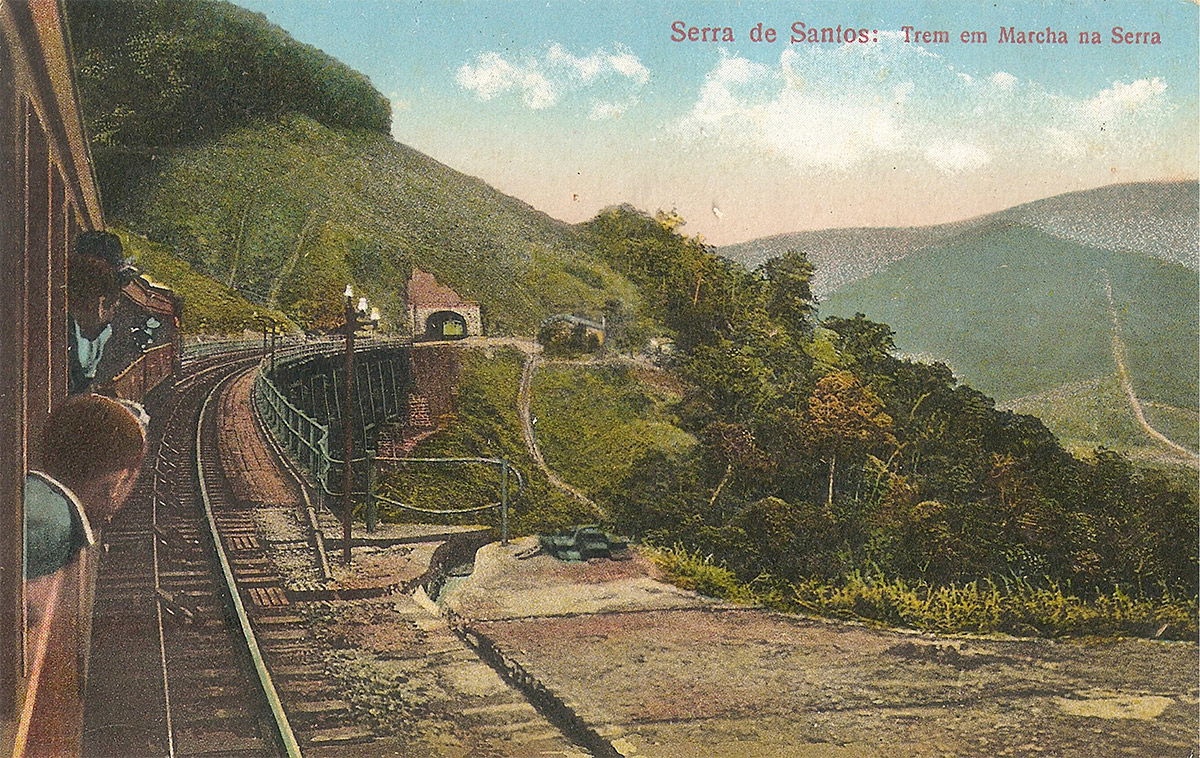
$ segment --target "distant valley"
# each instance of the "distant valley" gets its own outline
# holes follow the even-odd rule
[[[751,267],[790,248],[806,251],[818,270],[813,280],[822,315],[848,316],[860,312],[895,329],[898,349],[917,358],[947,362],[960,378],[1017,410],[1042,416],[1069,446],[1079,451],[1103,444],[1150,458],[1161,453],[1134,428],[1131,413],[1116,385],[1111,329],[1103,277],[1111,277],[1122,337],[1129,350],[1130,373],[1138,397],[1148,402],[1153,424],[1169,427],[1184,446],[1196,449],[1197,345],[1197,182],[1119,184],[1045,199],[980,218],[937,226],[902,229],[843,229],[783,235],[719,249],[722,254]]]

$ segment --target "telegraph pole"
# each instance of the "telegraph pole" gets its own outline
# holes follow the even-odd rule
[[[343,563],[347,565],[351,564],[352,526],[352,504],[353,474],[352,469],[353,447],[353,427],[354,339],[358,318],[352,304],[352,294],[345,297],[345,342],[342,417],[343,455],[344,464],[343,471],[342,503]]]
[[[343,472],[341,522],[342,520],[343,563],[348,566],[351,562],[352,534],[352,494],[354,483],[352,464],[354,453],[353,424],[354,392],[354,339],[358,329],[377,325],[379,320],[378,310],[373,310],[368,314],[366,298],[360,298],[355,307],[352,286],[347,284],[344,294],[344,324],[338,329],[345,337],[343,398],[342,403]],[[367,480],[370,486],[370,476]]]

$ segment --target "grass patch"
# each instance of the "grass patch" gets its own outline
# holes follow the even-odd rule
[[[1170,454],[1165,447],[1149,438],[1137,423],[1115,374],[1097,379],[1066,384],[1049,391],[1018,399],[1006,405],[1014,411],[1039,417],[1059,438],[1065,448],[1080,457],[1085,457],[1100,446],[1124,453],[1134,460],[1159,464]],[[1143,409],[1150,424],[1176,442],[1194,451],[1199,444],[1200,424],[1196,411],[1142,399]]]
[[[168,247],[150,241],[125,229],[112,229],[121,239],[125,252],[150,279],[166,286],[182,297],[184,305],[181,326],[184,334],[205,334],[222,335],[239,333],[247,329],[255,330],[259,328],[258,318],[267,317],[289,328],[295,328],[294,324],[281,312],[251,303],[234,290],[197,271],[172,253]]]
[[[532,411],[537,421],[535,428],[540,447],[548,465],[561,477],[594,498],[602,498],[626,477],[632,463],[650,449],[677,450],[695,445],[695,438],[674,425],[669,407],[680,398],[668,385],[648,383],[645,371],[628,366],[549,365],[540,368],[534,379]]]
[[[445,429],[423,443],[413,455],[423,457],[473,457],[506,458],[518,468],[526,479],[526,492],[511,502],[510,524],[513,535],[544,532],[594,520],[594,516],[576,500],[552,487],[527,453],[521,434],[516,402],[523,357],[515,350],[479,351],[463,352],[456,419]],[[432,468],[415,464],[406,471],[398,469],[381,475],[381,492],[401,502],[433,509],[466,508],[498,500],[500,480],[498,470],[482,466]],[[382,518],[394,521],[499,525],[499,514],[495,509],[467,515],[437,516],[417,513],[385,505],[380,506]]]
[[[1193,451],[1200,450],[1200,416],[1195,408],[1182,408],[1155,402],[1143,402],[1143,409],[1149,423],[1155,428],[1173,441]]]
[[[736,602],[753,602],[786,612],[802,611],[836,618],[871,622],[941,633],[1006,633],[1023,636],[1057,637],[1070,636],[1120,636],[1191,640],[1197,636],[1198,600],[1175,598],[1134,598],[1120,590],[1086,599],[1066,592],[1060,586],[1036,587],[1021,582],[1002,586],[988,581],[939,586],[855,573],[834,584],[814,580],[786,583],[765,576],[746,584],[710,557],[678,546],[653,548],[651,555],[669,583],[707,595]]]

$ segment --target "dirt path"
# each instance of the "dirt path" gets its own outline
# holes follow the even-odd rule
[[[527,450],[539,468],[554,487],[568,494],[593,511],[600,520],[605,520],[607,516],[603,509],[578,489],[558,477],[545,461],[537,442],[531,410],[533,377],[540,362],[540,355],[535,352],[527,352],[522,371],[517,398],[518,412],[521,423],[522,434]]]
[[[1124,392],[1138,424],[1148,436],[1167,447],[1184,458],[1191,466],[1200,468],[1200,455],[1173,441],[1157,430],[1147,420],[1141,403],[1136,394],[1127,365],[1125,344],[1121,336],[1121,328],[1109,275],[1105,270],[1104,275],[1109,314],[1112,324],[1112,346],[1119,379]]]

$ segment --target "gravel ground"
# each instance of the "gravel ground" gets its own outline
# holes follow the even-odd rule
[[[625,755],[659,758],[693,756],[1133,756],[1185,758],[1196,750],[1198,645],[1140,640],[1051,640],[990,637],[942,637],[716,604],[696,596],[690,608],[683,603],[689,594],[670,587],[648,591],[656,582],[644,561],[565,564],[543,556],[522,561],[490,544],[478,553],[476,573],[444,600],[460,613],[480,620],[473,625],[513,652],[532,674],[563,695]],[[539,593],[570,600],[557,605],[549,601],[530,602]]]

